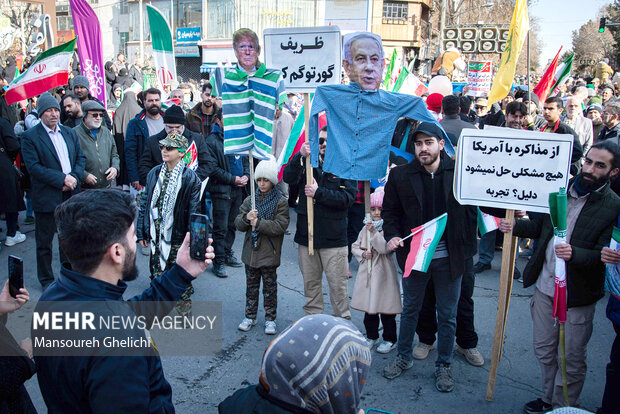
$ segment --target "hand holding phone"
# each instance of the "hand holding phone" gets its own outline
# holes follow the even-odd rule
[[[190,217],[190,257],[195,260],[205,261],[205,255],[208,245],[208,217],[201,214],[192,214]]]
[[[12,297],[16,298],[19,293],[19,289],[24,288],[23,277],[23,260],[16,256],[11,255],[8,259],[9,275],[9,292]]]

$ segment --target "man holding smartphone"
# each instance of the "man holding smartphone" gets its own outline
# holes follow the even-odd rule
[[[44,301],[76,302],[81,301],[122,301],[127,282],[136,279],[138,272],[136,264],[136,236],[134,230],[136,207],[130,195],[121,191],[104,189],[84,192],[64,203],[56,209],[55,218],[58,226],[59,242],[72,266],[72,270],[63,267],[57,282],[51,285],[42,295],[37,310]],[[35,355],[39,385],[49,412],[113,412],[117,413],[174,412],[171,386],[164,377],[161,359],[152,346],[139,354],[119,357],[112,355],[43,357]],[[212,247],[208,247],[202,260],[190,259],[190,237],[187,233],[177,255],[176,265],[151,282],[151,286],[141,294],[129,299],[130,302],[161,302],[158,314],[160,318],[172,310],[165,304],[178,300],[195,278],[209,266],[214,256]],[[149,308],[145,304],[135,308]]]

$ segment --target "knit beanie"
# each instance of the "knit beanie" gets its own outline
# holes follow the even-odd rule
[[[180,106],[176,105],[172,105],[165,111],[163,119],[164,124],[178,124],[185,125],[185,114],[183,110]]]
[[[90,89],[90,85],[87,77],[81,75],[77,75],[73,80],[73,87],[81,86],[87,89]]]
[[[380,187],[375,190],[375,192],[370,195],[370,208],[377,207],[381,208],[382,206],[384,195],[384,187]]]
[[[55,97],[50,94],[49,92],[45,92],[40,95],[37,101],[37,112],[40,116],[49,109],[54,108],[60,111],[60,106],[58,102]]]
[[[441,112],[441,106],[443,97],[444,96],[438,93],[432,93],[427,97],[426,104],[428,109],[437,113]]]
[[[278,165],[275,159],[271,158],[270,159],[261,161],[258,164],[255,170],[255,179],[264,178],[272,182],[274,186],[278,184]]]

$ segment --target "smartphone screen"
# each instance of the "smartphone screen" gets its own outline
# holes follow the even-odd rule
[[[190,255],[192,259],[199,260],[204,260],[208,242],[208,220],[207,216],[199,214],[192,214],[190,218]]]
[[[8,257],[9,277],[9,292],[12,297],[16,297],[19,292],[19,288],[23,288],[23,260],[20,258],[12,255]]]

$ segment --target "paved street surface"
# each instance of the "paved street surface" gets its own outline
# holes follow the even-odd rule
[[[415,361],[413,368],[391,382],[381,376],[382,368],[395,356],[396,350],[386,356],[373,352],[371,374],[363,391],[361,409],[375,408],[395,413],[520,413],[524,403],[540,396],[540,371],[532,350],[532,325],[528,307],[534,288],[524,289],[520,283],[515,283],[508,317],[507,334],[503,359],[500,363],[493,402],[486,402],[485,397],[495,323],[501,254],[497,251],[492,269],[477,276],[474,294],[476,325],[480,339],[478,348],[487,360],[483,368],[472,367],[459,355],[455,354],[452,365],[456,383],[454,393],[443,394],[436,391],[434,385],[434,361],[437,353],[433,350],[426,361]],[[196,292],[192,299],[198,301],[223,301],[223,349],[221,355],[213,357],[163,357],[163,363],[166,377],[172,386],[174,403],[178,413],[217,413],[217,404],[238,389],[258,382],[262,354],[273,337],[263,334],[264,311],[259,309],[258,324],[248,334],[238,331],[237,326],[244,316],[245,276],[243,268],[228,268],[229,277],[225,279],[216,278],[209,269],[194,282]],[[589,344],[587,377],[582,395],[582,407],[594,411],[600,404],[605,378],[605,368],[613,339],[611,323],[605,317],[606,297],[597,304],[593,337]],[[304,303],[302,277],[297,264],[297,250],[293,240],[296,215],[292,212],[290,229],[293,234],[286,236],[282,256],[283,262],[278,271],[278,332],[303,315],[302,307]],[[22,225],[21,230],[29,237],[25,243],[9,248],[3,246],[0,255],[0,266],[7,270],[7,258],[10,253],[24,258],[25,282],[33,300],[37,300],[42,292],[36,277],[34,225]],[[124,297],[128,298],[148,287],[148,258],[137,252],[137,260],[141,273],[137,281],[132,282]],[[46,412],[35,375],[26,385],[39,412]],[[353,321],[363,333],[363,313],[353,310]],[[240,258],[242,237],[238,232],[234,250]],[[331,311],[325,285],[326,313]],[[518,267],[523,270],[526,261],[519,258]],[[57,249],[55,248],[55,271],[58,271]],[[354,277],[349,283],[349,292],[352,292]],[[354,276],[358,267],[355,263],[352,268]]]

